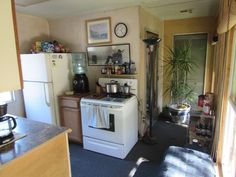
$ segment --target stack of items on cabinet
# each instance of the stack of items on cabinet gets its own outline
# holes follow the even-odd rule
[[[195,143],[203,148],[206,152],[210,152],[212,144],[214,131],[215,118],[214,114],[213,99],[213,95],[212,93],[208,93],[205,95],[199,95],[198,104],[198,110],[196,110],[191,112],[191,120],[189,126],[189,142],[190,144]]]

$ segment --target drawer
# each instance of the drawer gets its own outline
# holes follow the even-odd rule
[[[125,153],[124,149],[124,145],[120,144],[113,143],[105,141],[104,141],[97,139],[84,136],[83,137],[83,145],[84,149],[85,149],[100,153],[115,157],[123,159],[126,157],[127,153]]]
[[[80,107],[80,103],[79,102],[75,100],[61,99],[60,102],[61,107],[77,108],[79,109]]]

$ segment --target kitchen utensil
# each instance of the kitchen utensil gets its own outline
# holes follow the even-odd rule
[[[2,116],[4,117],[0,117],[0,144],[4,144],[12,140],[14,137],[12,130],[16,128],[17,124],[15,118],[8,116]]]
[[[123,87],[123,93],[126,94],[130,94],[130,90],[131,88],[126,82]]]
[[[106,83],[105,85],[106,89],[106,93],[118,93],[119,89],[119,83],[116,81],[112,80],[110,83]]]

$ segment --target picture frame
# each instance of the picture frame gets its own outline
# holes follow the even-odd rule
[[[86,20],[86,27],[87,41],[88,45],[95,44],[101,44],[110,43],[112,42],[111,25],[111,18],[109,17],[106,17],[102,18],[94,19],[90,20]]]
[[[88,46],[87,49],[88,65],[93,66],[97,66],[116,65],[121,65],[125,63],[130,63],[131,59],[130,50],[130,44],[128,43],[124,43],[126,44],[118,44],[106,45],[92,46]]]

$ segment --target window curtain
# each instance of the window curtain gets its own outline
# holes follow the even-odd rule
[[[222,34],[230,30],[236,23],[236,1],[234,0],[220,0],[219,5],[218,22],[217,32],[218,34]]]
[[[216,119],[215,124],[215,130],[213,142],[212,147],[212,155],[214,159],[215,159],[217,163],[221,164],[222,149],[225,118],[226,114],[227,106],[227,99],[229,95],[229,82],[230,72],[232,68],[231,63],[232,55],[232,51],[234,31],[233,27],[235,26],[236,22],[236,0],[220,0],[219,4],[218,23],[217,27],[218,39],[218,43],[215,45],[214,50],[213,73],[212,78],[213,76],[212,89],[215,94],[215,98],[214,103],[216,111],[215,114]]]

